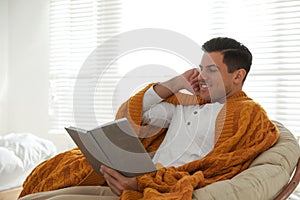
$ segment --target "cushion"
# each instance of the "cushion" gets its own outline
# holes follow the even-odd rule
[[[45,139],[40,138],[30,133],[11,133],[0,137],[0,186],[0,190],[3,190],[11,188],[20,186],[28,175],[36,165],[52,156],[56,153],[56,148],[54,144],[50,141]]]
[[[1,182],[6,183],[13,179],[17,178],[24,170],[23,164],[20,158],[16,156],[13,152],[7,149],[0,146],[0,172]]]
[[[30,133],[11,133],[9,134],[4,136],[0,138],[0,147],[3,147],[13,152],[18,157],[22,160],[24,168],[29,168],[36,165],[42,161],[43,160],[49,158],[55,154],[56,152],[56,148],[54,144],[50,141],[36,136]]]
[[[280,137],[276,144],[272,147],[258,156],[252,163],[248,169],[229,180],[221,181],[196,190],[193,192],[193,199],[201,200],[224,199],[239,200],[237,199],[258,200],[273,199],[288,182],[300,155],[300,149],[297,141],[291,132],[278,122],[274,121],[280,132]]]

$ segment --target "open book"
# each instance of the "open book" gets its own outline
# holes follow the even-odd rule
[[[125,176],[131,177],[151,172],[156,170],[156,168],[150,157],[126,118],[122,118],[103,125],[91,130],[84,130],[79,128],[71,127],[65,128],[71,137],[82,152],[93,168],[95,172],[100,173],[100,166],[105,165],[118,171]]]

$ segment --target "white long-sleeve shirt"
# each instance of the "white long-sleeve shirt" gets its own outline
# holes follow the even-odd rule
[[[170,103],[164,102],[162,98],[154,91],[153,86],[145,92],[143,100],[143,122],[157,127],[168,128],[165,138],[155,154],[153,158],[154,163],[160,162],[164,167],[175,166],[179,166],[191,161],[199,159],[203,157],[212,150],[214,143],[214,133],[216,117],[223,106],[223,104],[217,103],[213,103],[202,105],[191,105],[187,106],[179,105],[175,105]]]

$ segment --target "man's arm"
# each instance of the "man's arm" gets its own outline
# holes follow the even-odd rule
[[[196,91],[199,86],[197,76],[198,78],[199,73],[197,69],[190,69],[182,74],[175,77],[165,82],[160,83],[156,85],[152,88],[150,88],[145,92],[143,100],[143,117],[142,119],[144,124],[148,124],[159,127],[166,128],[168,127],[173,115],[173,110],[174,112],[176,106],[170,103],[162,102],[164,99],[172,95],[182,89],[186,89],[193,93]]]
[[[199,71],[195,68],[194,68],[187,71],[182,74],[171,79],[165,82],[160,83],[154,86],[154,90],[161,98],[165,99],[182,89],[186,89],[192,93],[199,90],[199,86],[198,81]]]

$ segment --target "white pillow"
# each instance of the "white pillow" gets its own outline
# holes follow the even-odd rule
[[[50,141],[45,139],[40,138],[30,133],[11,133],[11,134],[0,136],[0,190],[4,190],[22,185],[22,184],[25,179],[36,165],[45,160],[51,157],[56,154],[56,148],[54,144]]]
[[[0,138],[0,147],[3,147],[13,152],[14,152],[15,156],[19,157],[21,160],[23,164],[24,169],[28,169],[33,167],[40,163],[42,161],[49,158],[55,154],[56,152],[56,148],[54,144],[50,141],[36,136],[30,133],[11,133]]]
[[[0,147],[0,179],[2,184],[6,184],[15,179],[19,176],[24,172],[24,169],[23,164],[20,158],[15,155],[14,152],[7,149],[3,147]]]

